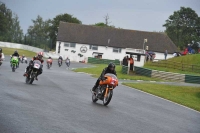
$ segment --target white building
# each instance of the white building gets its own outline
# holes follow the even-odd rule
[[[148,50],[156,53],[156,59],[164,59],[164,54],[165,50],[168,50],[168,54],[167,58],[172,57],[172,53],[178,49],[169,38],[169,37],[164,34],[151,32],[147,32],[130,30],[119,29],[93,26],[76,24],[63,22],[60,22],[57,39],[56,48],[56,52],[64,57],[64,58],[69,57],[73,61],[79,62],[80,61],[87,61],[87,57],[96,57],[104,59],[119,60],[123,60],[124,56],[128,55],[132,55],[134,59],[134,66],[143,66],[145,58],[145,50],[142,49],[148,46]],[[147,39],[147,42],[144,43],[144,39]]]

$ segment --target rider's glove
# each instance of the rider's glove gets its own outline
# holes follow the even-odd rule
[[[104,77],[100,78],[103,80],[106,80],[106,78]]]

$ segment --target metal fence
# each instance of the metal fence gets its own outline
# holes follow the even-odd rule
[[[115,64],[116,65],[120,65],[120,61],[118,60],[114,60],[102,59],[96,58],[88,57],[88,63],[97,64],[109,64],[111,62]]]
[[[122,65],[121,73],[122,72],[124,74],[128,74],[129,73],[128,69],[130,68],[127,66]]]

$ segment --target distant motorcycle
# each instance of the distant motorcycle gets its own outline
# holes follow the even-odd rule
[[[0,59],[0,67],[2,65],[3,59]]]
[[[62,60],[60,59],[59,58],[58,62],[59,68],[62,64]]]
[[[101,81],[100,80],[99,86],[95,89],[95,93],[92,92],[92,101],[95,102],[99,100],[102,100],[103,101],[103,105],[105,105],[105,106],[109,104],[111,100],[113,95],[113,91],[116,86],[118,86],[118,80],[117,78],[114,74],[108,73],[106,74],[105,75],[105,80]]]
[[[11,58],[11,64],[12,72],[16,72],[15,71],[18,65],[18,57],[14,56]]]
[[[52,62],[53,60],[51,59],[47,59],[47,69],[50,69],[51,65],[52,67]]]
[[[41,66],[41,62],[38,60],[34,60],[32,64],[31,63],[31,67],[29,71],[28,72],[28,76],[26,78],[26,83],[28,84],[32,84],[35,78],[36,77],[39,70]]]
[[[23,63],[25,62],[27,65],[28,62],[26,57],[20,59],[22,64]]]

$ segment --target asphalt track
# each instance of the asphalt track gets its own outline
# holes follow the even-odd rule
[[[25,79],[22,75],[27,64],[20,64],[20,67],[15,72],[11,72],[8,61],[5,61],[1,67],[0,65],[0,133],[104,133],[102,132],[111,133],[200,133],[200,113],[195,111],[162,99],[153,96],[134,89],[133,89],[120,85],[114,90],[113,98],[108,106],[103,106],[101,100],[96,103],[92,103],[90,89],[94,84],[96,79],[86,74],[80,73],[76,73],[66,69],[66,65],[59,68],[54,62],[52,69],[48,70],[44,66],[44,73],[39,77],[39,81],[34,81],[33,85],[25,84]],[[80,67],[88,67],[84,64],[72,63],[71,67],[75,68]]]

